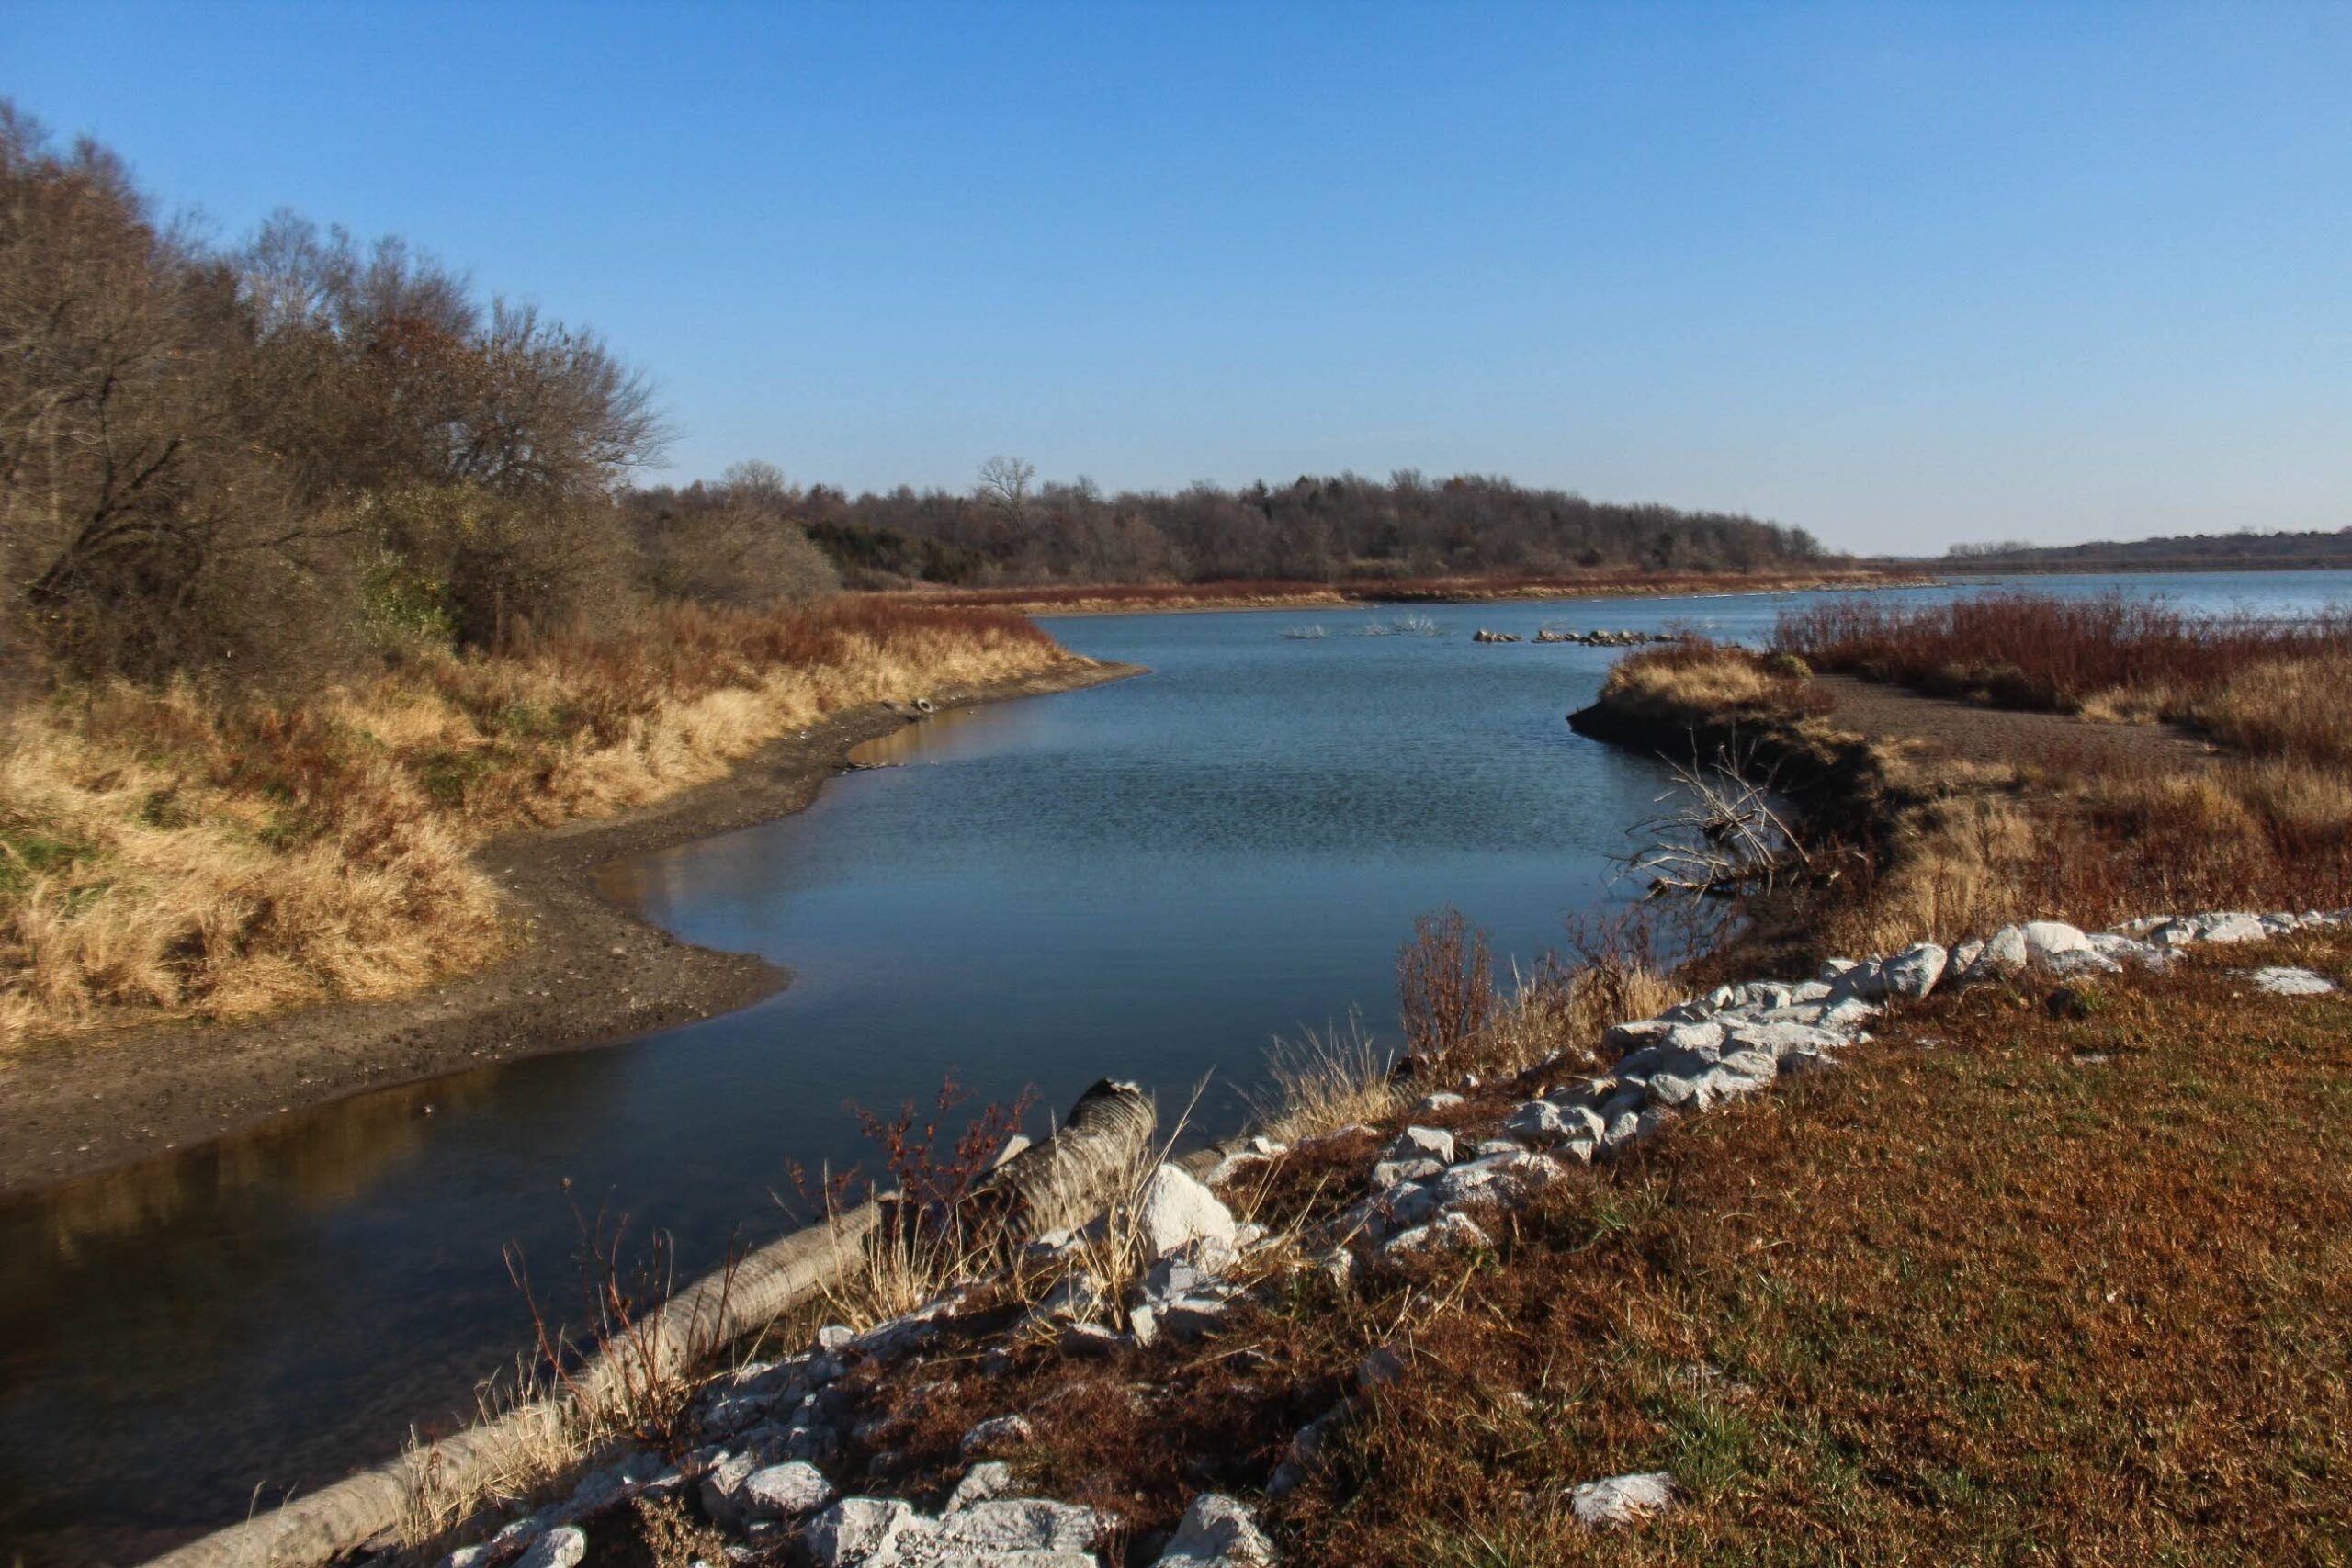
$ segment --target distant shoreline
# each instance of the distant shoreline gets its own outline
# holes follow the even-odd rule
[[[872,597],[930,607],[1004,609],[1037,617],[1252,610],[1354,609],[1385,605],[1573,601],[1585,599],[1725,596],[1805,592],[1856,592],[1934,585],[1936,574],[1917,570],[1865,568],[1802,573],[1684,573],[1605,576],[1585,581],[1569,578],[1429,579],[1328,583],[1283,581],[1017,589],[872,590]]]

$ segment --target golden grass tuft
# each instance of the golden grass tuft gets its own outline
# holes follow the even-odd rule
[[[2218,739],[2256,755],[2294,757],[2314,763],[2352,766],[2352,653],[2338,653],[2306,659],[2280,660],[2256,664],[2236,673],[2195,703],[2192,716]]]
[[[831,604],[764,614],[666,606],[600,635],[551,638],[512,657],[431,655],[295,705],[227,704],[185,682],[158,693],[117,685],[26,705],[0,722],[0,1044],[163,1017],[243,1018],[308,1001],[384,998],[489,961],[505,942],[495,889],[469,858],[480,841],[502,830],[616,814],[714,779],[760,747],[842,710],[1034,673],[1071,659],[1032,624],[1002,613]]]
[[[1351,1017],[1344,1029],[1335,1026],[1319,1032],[1308,1029],[1297,1040],[1278,1036],[1267,1053],[1265,1077],[1269,1088],[1249,1101],[1258,1130],[1277,1142],[1293,1143],[1362,1122],[1377,1122],[1394,1112],[1402,1102],[1393,1074],[1395,1056],[1363,1030],[1360,1018]]]

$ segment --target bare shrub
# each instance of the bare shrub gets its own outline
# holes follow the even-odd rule
[[[1672,808],[1640,820],[1628,830],[1643,846],[1623,859],[1628,872],[1647,879],[1647,896],[1683,894],[1693,897],[1770,891],[1780,879],[1804,869],[1811,860],[1791,820],[1780,808],[1773,770],[1758,761],[1752,750],[1724,749],[1709,763],[1673,764],[1675,787],[1657,799]]]
[[[1407,1057],[1419,1065],[1431,1067],[1476,1037],[1491,1018],[1494,1003],[1491,958],[1485,932],[1471,927],[1459,910],[1449,908],[1416,919],[1414,939],[1399,948],[1397,962],[1399,1001]]]

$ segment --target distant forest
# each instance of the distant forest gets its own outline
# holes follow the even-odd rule
[[[2165,536],[2134,541],[2101,541],[2064,547],[2040,547],[2022,541],[1956,545],[1939,565],[1943,570],[1960,571],[2301,570],[2352,567],[2352,526],[2331,532],[2239,533]]]
[[[1504,479],[1465,475],[1433,480],[1408,469],[1381,480],[1349,473],[1230,491],[1202,483],[1177,492],[1104,492],[1089,481],[1039,483],[1028,463],[1001,457],[987,462],[970,491],[898,490],[854,496],[823,484],[791,490],[778,499],[852,586],[1196,582],[1241,580],[1326,581],[1498,574],[1565,575],[1598,570],[1745,571],[1816,563],[1827,557],[1807,532],[1742,515],[1594,502],[1564,491],[1524,488]],[[643,532],[660,534],[717,502],[719,491],[699,485],[632,491],[624,501]]]

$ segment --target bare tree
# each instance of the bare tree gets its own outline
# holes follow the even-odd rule
[[[1015,531],[1023,530],[1027,525],[1032,485],[1035,475],[1035,466],[1023,460],[1000,455],[989,458],[980,467],[976,496]]]

